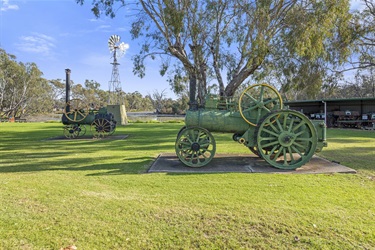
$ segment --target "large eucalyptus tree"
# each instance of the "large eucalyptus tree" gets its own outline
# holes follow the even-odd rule
[[[92,0],[93,13],[98,17],[103,13],[111,17],[119,16],[121,12],[119,8],[123,7],[126,18],[132,18],[131,32],[133,39],[142,38],[142,47],[138,54],[133,58],[134,62],[133,72],[142,78],[145,73],[145,59],[160,57],[162,61],[160,72],[163,76],[169,70],[181,75],[172,78],[172,82],[181,80],[184,76],[188,77],[190,84],[190,97],[191,103],[197,95],[199,103],[202,103],[210,81],[218,85],[221,96],[232,96],[242,83],[260,69],[267,61],[269,68],[286,65],[290,67],[291,63],[300,60],[311,63],[320,60],[331,64],[341,63],[348,54],[347,47],[352,39],[348,28],[350,17],[348,0],[192,0],[140,0],[136,1],[114,0]],[[82,5],[85,0],[75,0]],[[313,84],[322,84],[317,81]]]
[[[353,68],[360,69],[371,68],[375,68],[375,5],[374,1],[370,0],[362,0],[361,2],[363,7],[355,13],[355,19],[359,32],[357,33],[358,37],[355,44],[356,48],[354,55],[351,61]]]
[[[42,78],[42,72],[40,71],[35,63],[24,63],[16,61],[16,57],[5,52],[4,50],[0,49],[0,114],[7,117],[12,116],[12,117],[19,116],[27,112],[31,113],[36,112],[40,112],[51,111],[53,107],[51,98],[50,97],[50,86],[46,80]]]

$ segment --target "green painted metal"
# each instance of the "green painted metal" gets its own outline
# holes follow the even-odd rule
[[[91,125],[91,131],[94,137],[99,138],[103,138],[109,135],[112,135],[115,131],[115,127],[113,127],[113,125],[112,121],[109,120],[104,118],[98,118],[94,120]]]
[[[230,98],[220,98],[214,95],[208,95],[205,100],[206,102],[205,109],[191,110],[186,111],[185,123],[189,126],[199,126],[207,129],[212,132],[245,133],[249,128],[249,124],[255,126],[263,116],[274,110],[280,110],[283,106],[282,99],[276,89],[269,85],[265,84],[257,84],[249,87],[242,93],[239,99],[239,103]]]
[[[113,134],[115,130],[116,126],[116,121],[113,114],[108,112],[107,107],[102,107],[96,110],[89,107],[89,105],[82,100],[77,98],[73,99],[70,99],[70,83],[71,85],[70,76],[71,70],[66,68],[66,82],[65,101],[66,103],[62,117],[62,123],[65,125],[64,130],[64,134],[66,138],[72,139],[85,134],[86,130],[85,125],[90,125],[91,131],[95,137],[102,137]]]
[[[192,167],[201,167],[206,165],[213,159],[216,149],[215,140],[210,132],[234,133],[232,139],[247,147],[255,154],[267,161],[272,166],[282,169],[295,169],[307,163],[316,152],[320,152],[322,148],[327,146],[326,137],[326,124],[322,121],[311,121],[303,114],[296,111],[284,109],[280,95],[273,87],[266,84],[258,84],[248,87],[241,95],[238,102],[230,98],[223,98],[213,95],[207,96],[205,108],[187,111],[185,119],[186,126],[181,129],[177,136],[175,147],[178,158],[186,165]]]
[[[308,100],[298,100],[285,102],[286,105],[297,103],[320,103],[325,102],[340,103],[346,103],[354,101],[359,101],[357,102],[366,101],[375,101],[375,98],[373,97],[357,97],[353,98],[344,98],[326,99],[320,99],[316,100],[312,99]]]
[[[64,129],[64,134],[66,138],[73,139],[84,135],[86,131],[85,125],[89,125],[91,132],[95,138],[101,138],[106,136],[111,135],[115,132],[116,124],[113,114],[109,113],[106,107],[101,107],[96,110],[89,109],[80,99],[74,99],[66,104],[64,115],[63,113],[62,118],[62,122],[65,126]]]
[[[279,111],[273,112],[266,116],[259,126],[257,127],[256,138],[258,151],[261,157],[273,166],[282,169],[295,169],[307,163],[315,153],[317,146],[318,139],[317,135],[317,131],[313,123],[303,114],[299,112],[290,110]]]
[[[85,125],[75,124],[68,124],[70,125],[65,125],[63,129],[64,131],[64,136],[69,139],[73,139],[78,137],[80,136],[84,136],[86,132],[86,128]]]
[[[317,145],[315,153],[316,152],[321,152],[323,148],[328,146],[326,139],[326,128],[327,128],[326,124],[322,121],[314,120],[310,120],[314,125],[314,126],[317,131]]]
[[[192,167],[201,167],[207,164],[211,161],[215,154],[216,150],[216,143],[211,133],[207,130],[203,128],[199,127],[190,127],[188,128],[184,128],[180,131],[176,140],[175,149],[177,155],[182,162],[186,165]]]
[[[282,109],[283,103],[281,96],[275,88],[267,84],[258,84],[252,85],[243,91],[239,99],[239,110],[242,117],[246,122],[254,126],[257,126],[262,118],[263,117],[272,111]]]
[[[238,111],[236,112],[225,110],[212,110],[200,109],[196,111],[187,110],[185,118],[185,124],[190,127],[193,126],[197,126],[202,127],[212,132],[242,133],[244,133],[249,129],[249,125],[240,115]]]
[[[62,118],[62,120],[63,124],[68,125],[72,124],[73,125],[91,125],[91,123],[95,120],[95,116],[98,111],[90,110],[87,104],[85,103],[80,99],[73,99],[66,103],[66,104]]]

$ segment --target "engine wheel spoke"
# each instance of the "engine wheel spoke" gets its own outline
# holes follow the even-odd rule
[[[262,84],[256,84],[249,87],[240,95],[239,104],[239,110],[242,117],[245,121],[251,125],[256,126],[260,123],[261,119],[267,114],[275,110],[281,109],[283,106],[282,99],[280,95],[276,89],[269,85],[264,83]]]
[[[317,146],[317,137],[315,128],[313,124],[306,116],[299,112],[291,110],[283,110],[270,113],[257,128],[256,133],[256,144],[261,157],[265,159],[269,164],[277,168],[284,169],[295,169],[302,166],[309,161],[314,154]],[[274,124],[270,124],[272,120]],[[268,152],[267,154],[263,152]]]
[[[188,166],[193,167],[201,167],[207,165],[211,161],[215,154],[216,150],[216,144],[214,138],[211,133],[207,130],[203,128],[199,127],[193,127],[187,128],[185,127],[179,131],[176,141],[175,148],[176,154],[181,162]]]

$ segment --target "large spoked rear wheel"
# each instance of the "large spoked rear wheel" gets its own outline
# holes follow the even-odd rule
[[[255,147],[248,147],[252,153],[259,157],[262,157],[261,154],[260,154],[258,149],[257,146],[253,146]],[[269,154],[269,151],[265,150],[264,151],[263,150],[264,154]]]
[[[83,101],[80,99],[73,99],[66,103],[64,110],[64,114],[69,121],[77,123],[83,120],[87,117],[89,109],[88,105]]]
[[[190,167],[201,167],[207,165],[211,161],[215,154],[216,150],[216,144],[214,138],[211,133],[207,130],[203,128],[197,127],[193,127],[189,128],[185,128],[180,131],[177,137],[175,146],[175,150],[178,157],[184,164]]]
[[[268,84],[263,83],[253,85],[244,90],[241,95],[239,101],[239,110],[242,117],[246,122],[254,126],[258,125],[262,117],[275,110],[282,109],[283,105],[282,99],[280,95],[276,89]]]
[[[103,138],[111,134],[112,130],[112,125],[110,121],[106,119],[102,118],[100,118],[94,120],[91,125],[91,131],[94,137],[97,138]]]
[[[281,169],[295,169],[302,166],[310,160],[314,154],[317,146],[317,132],[312,122],[303,114],[299,112],[290,110],[271,112],[261,123],[255,132],[255,135],[257,139],[257,146],[260,156],[270,164],[275,167]]]

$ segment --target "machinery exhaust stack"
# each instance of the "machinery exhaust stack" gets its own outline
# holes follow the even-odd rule
[[[71,70],[69,69],[65,69],[66,75],[66,98],[65,102],[67,105],[70,100],[70,76]],[[68,104],[66,107],[66,112],[69,112],[70,110],[70,108]]]

